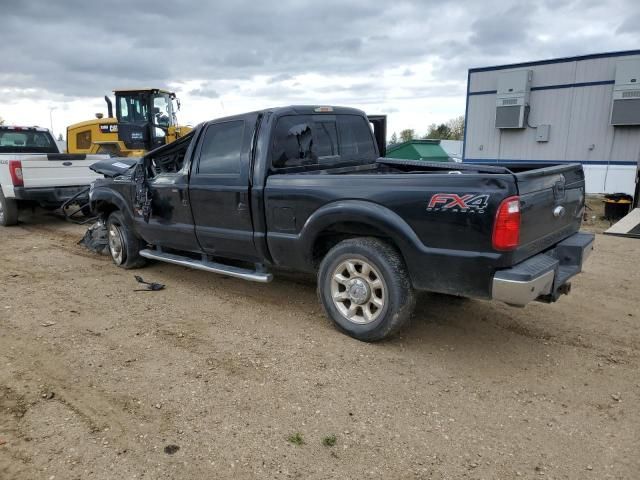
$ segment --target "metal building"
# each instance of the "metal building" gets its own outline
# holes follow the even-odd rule
[[[474,162],[526,161],[528,163],[545,161],[564,162],[580,162],[584,165],[587,193],[605,193],[622,192],[634,195],[640,163],[640,50],[634,50],[471,69],[468,73],[465,135],[463,147],[463,161]]]

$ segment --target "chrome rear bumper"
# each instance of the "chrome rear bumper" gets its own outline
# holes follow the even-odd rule
[[[534,300],[549,302],[556,301],[561,295],[569,292],[570,288],[569,279],[582,271],[582,266],[593,250],[594,234],[579,232],[564,240],[551,249],[530,258],[508,269],[498,270],[494,275],[492,287],[492,298],[512,305],[523,306]]]

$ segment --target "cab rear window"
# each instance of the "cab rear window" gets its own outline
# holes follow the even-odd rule
[[[377,157],[373,134],[368,121],[361,116],[345,114],[336,115],[290,115],[280,117],[277,121],[271,150],[272,158],[272,168],[277,169],[282,169],[311,166],[321,166],[326,167],[352,164],[373,163]]]
[[[58,153],[58,148],[49,132],[30,129],[0,128],[0,153]]]

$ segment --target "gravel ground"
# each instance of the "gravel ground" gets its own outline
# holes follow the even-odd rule
[[[335,331],[320,309],[312,280],[282,277],[265,286],[158,263],[134,273],[168,286],[159,292],[137,292],[133,272],[116,268],[108,258],[94,255],[75,244],[85,229],[40,216],[0,234],[0,479],[136,479],[273,478],[510,479],[515,478],[638,479],[640,470],[640,299],[640,241],[597,235],[595,251],[569,296],[552,305],[535,303],[521,310],[497,303],[422,294],[413,322],[392,340],[376,344],[363,344]]]

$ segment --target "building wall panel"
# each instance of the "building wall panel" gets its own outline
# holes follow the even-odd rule
[[[633,193],[637,165],[640,160],[640,127],[614,127],[609,125],[615,69],[618,61],[640,57],[639,51],[580,57],[541,64],[527,64],[471,69],[469,75],[467,121],[464,145],[464,161],[497,161],[578,161],[585,166],[587,190],[591,193],[618,192]],[[496,91],[500,73],[524,69],[533,70],[530,103],[529,128],[511,130],[495,128]],[[541,124],[550,124],[549,142],[536,142],[536,126]]]

